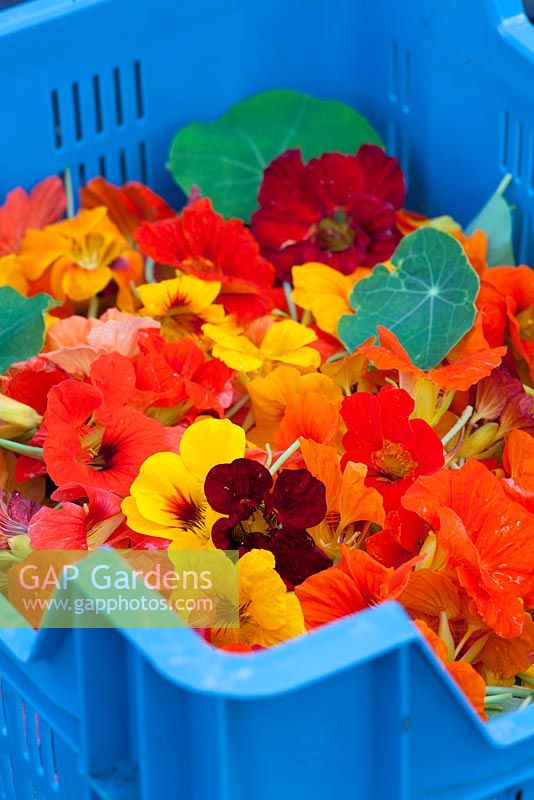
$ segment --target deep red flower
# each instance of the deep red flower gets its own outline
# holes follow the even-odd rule
[[[326,513],[325,489],[323,484],[311,475],[307,469],[283,470],[274,484],[271,474],[261,463],[241,457],[230,464],[220,464],[212,468],[206,478],[204,489],[208,502],[215,511],[228,516],[217,521],[212,530],[212,538],[216,547],[229,550],[238,549],[241,554],[255,548],[271,550],[275,557],[277,571],[290,587],[302,582],[306,577],[330,566],[332,562],[317,546],[306,530],[322,521]]]
[[[258,244],[251,233],[241,221],[236,219],[226,220],[214,211],[209,198],[200,199],[185,207],[180,216],[158,222],[141,224],[134,235],[142,252],[159,263],[176,268],[205,280],[216,280],[222,283],[220,300],[227,312],[236,314],[244,322],[268,313],[274,306],[272,287],[274,279],[274,268],[260,253]]]
[[[397,509],[402,496],[418,476],[431,473],[444,465],[442,442],[429,424],[420,419],[410,419],[414,406],[414,401],[406,391],[387,386],[376,395],[360,392],[344,399],[341,412],[348,429],[343,438],[344,453],[342,467],[351,461],[367,464],[366,484],[377,489],[383,497],[386,512]]]
[[[30,228],[41,228],[60,219],[64,213],[66,206],[66,197],[62,181],[56,175],[47,178],[33,188],[29,195],[20,187],[16,188],[7,195],[4,205],[0,207],[0,256],[17,252],[26,230]]]
[[[258,198],[260,207],[252,216],[252,229],[261,246],[263,254],[276,265],[278,277],[289,281],[291,266],[312,261],[325,263],[345,274],[350,274],[359,266],[372,266],[390,257],[400,238],[396,225],[396,210],[402,206],[405,195],[405,184],[401,169],[396,159],[386,156],[381,148],[371,145],[363,145],[355,156],[329,152],[304,164],[300,150],[288,150],[273,161],[265,171]]]
[[[75,381],[65,381],[51,389],[43,424],[46,435],[44,443],[44,460],[50,476],[57,485],[74,481],[88,487],[109,489],[120,495],[127,494],[132,481],[137,474],[142,463],[153,453],[173,449],[175,443],[170,431],[158,422],[145,416],[140,412],[123,404],[126,400],[127,387],[124,395],[114,403],[105,401],[110,397],[97,386]]]
[[[175,211],[158,195],[141,182],[134,181],[124,184],[121,188],[107,181],[101,176],[90,181],[80,192],[82,207],[89,209],[104,205],[107,209],[109,217],[131,244],[136,243],[133,234],[138,225],[143,221],[153,222],[175,216]]]
[[[70,377],[65,371],[42,356],[36,356],[26,361],[15,364],[9,368],[3,382],[3,392],[10,397],[28,405],[36,410],[39,414],[43,414],[46,408],[48,394],[51,388]]]
[[[158,407],[171,407],[186,401],[197,410],[211,410],[223,417],[224,410],[232,403],[233,393],[231,382],[234,371],[217,359],[209,359],[196,343],[191,338],[185,338],[175,341],[167,341],[154,329],[140,332],[138,342],[141,353],[135,360],[136,387],[141,391],[153,394],[153,401],[149,403]]]

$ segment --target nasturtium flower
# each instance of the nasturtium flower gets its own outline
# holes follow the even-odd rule
[[[397,509],[402,496],[418,476],[434,472],[444,465],[443,450],[441,440],[427,422],[421,419],[410,419],[414,409],[414,403],[408,392],[388,386],[375,395],[361,392],[344,399],[341,412],[348,429],[343,438],[344,453],[342,464],[344,468],[350,461],[364,463],[367,467],[366,484],[375,488],[382,495],[386,512]]]
[[[24,496],[18,491],[10,493],[0,488],[0,550],[5,550],[10,548],[10,540],[14,537],[28,534],[30,524],[34,516],[41,508],[41,504],[29,498]]]
[[[485,697],[486,685],[480,674],[474,669],[472,665],[464,662],[451,660],[447,651],[447,643],[441,638],[422,620],[415,619],[415,623],[431,648],[442,663],[449,674],[470,701],[481,718],[486,720],[485,707]]]
[[[174,210],[157,194],[141,182],[133,181],[126,183],[121,187],[115,185],[109,182],[102,177],[98,177],[89,181],[80,191],[80,199],[83,208],[90,209],[101,206],[105,206],[109,217],[123,235],[129,242],[131,246],[135,246],[134,232],[142,221],[153,222],[175,216]]]
[[[396,370],[399,375],[399,386],[410,392],[417,388],[418,382],[426,379],[440,389],[465,391],[490,374],[495,367],[499,366],[506,351],[506,347],[498,347],[487,349],[451,364],[424,371],[413,364],[407,352],[393,333],[380,325],[378,329],[379,339],[379,345],[365,344],[358,348],[358,352],[365,356],[380,370]]]
[[[125,519],[120,507],[120,497],[105,488],[85,487],[75,483],[65,483],[50,496],[59,504],[54,508],[44,506],[32,516],[29,526],[30,541],[32,548],[40,550],[59,550],[63,549],[84,550],[96,548],[107,542],[123,525]]]
[[[253,549],[242,556],[239,560],[238,568],[239,578],[239,602],[238,617],[233,627],[212,628],[209,632],[209,639],[214,646],[225,647],[239,643],[246,647],[268,647],[305,633],[304,620],[299,601],[295,594],[289,591],[275,568],[275,559],[272,553],[263,549]]]
[[[369,536],[365,542],[365,548],[376,560],[388,567],[398,567],[418,554],[427,538],[430,526],[425,521],[415,514],[401,507],[389,512],[386,516],[381,530]]]
[[[479,616],[500,636],[512,638],[520,634],[524,625],[524,608],[534,604],[532,577],[534,573],[534,515],[508,497],[501,483],[484,465],[471,458],[461,469],[442,470],[432,475],[421,476],[403,497],[403,506],[418,515],[430,524],[440,552],[437,566],[431,557],[427,566],[432,569],[444,569],[452,574],[473,600]]]
[[[534,437],[525,431],[513,430],[506,441],[502,459],[504,469],[509,477],[502,480],[501,484],[508,495],[531,512],[534,513]]]
[[[345,275],[325,264],[312,262],[292,267],[292,273],[293,285],[292,298],[296,305],[311,312],[319,329],[337,338],[337,328],[340,317],[344,314],[352,314],[352,309],[349,303],[349,299],[353,286],[361,279],[370,273],[369,269],[359,268],[349,275]]]
[[[318,367],[320,363],[320,353],[310,345],[316,341],[317,337],[313,330],[292,320],[283,320],[258,329],[244,328],[235,323],[227,323],[223,325],[207,324],[202,326],[203,333],[213,342],[212,353],[231,368],[243,372],[254,372],[265,366],[269,367],[274,363],[282,363],[298,367],[303,370],[310,370]],[[251,335],[257,340],[254,342]]]
[[[168,339],[177,339],[183,336],[194,335],[198,337],[202,334],[202,326],[206,323],[220,323],[224,318],[224,309],[219,305],[213,304],[220,291],[220,283],[214,281],[208,282],[189,275],[182,276],[152,284],[145,284],[138,287],[137,291],[142,307],[139,313],[161,321],[163,333]]]
[[[341,560],[334,566],[311,576],[299,586],[295,590],[302,606],[306,627],[311,629],[355,613],[385,601],[398,598],[408,582],[414,562],[407,562],[396,570],[384,567],[362,550],[350,550],[343,546]]]
[[[304,394],[296,393],[288,395],[285,411],[277,431],[273,438],[273,443],[277,449],[285,450],[295,441],[303,437],[321,444],[330,445],[336,441],[340,424],[339,403],[329,400],[318,392],[311,391]]]
[[[387,156],[381,148],[373,145],[363,145],[355,156],[328,152],[304,165],[300,150],[289,150],[277,157],[265,170],[258,198],[260,208],[252,215],[252,229],[262,248],[262,253],[274,263],[280,278],[289,281],[293,265],[314,262],[326,263],[343,274],[351,274],[359,267],[371,267],[391,256],[400,238],[396,225],[396,212],[402,205],[405,195],[405,185],[401,169],[396,159]]]
[[[27,295],[29,286],[19,261],[15,254],[11,254],[0,256],[0,286],[9,286],[13,288],[23,295]]]
[[[67,379],[49,391],[47,408],[44,418],[44,459],[49,475],[55,483],[77,482],[88,487],[108,489],[122,495],[126,494],[142,463],[152,454],[168,448],[176,437],[173,433],[158,422],[125,405],[131,386],[126,380],[123,386],[123,395],[119,394],[121,371],[120,356],[110,356],[111,360],[107,368],[116,366],[117,374],[108,373],[110,391],[106,392],[97,386]]]
[[[218,359],[210,359],[192,338],[185,337],[175,341],[166,341],[156,329],[141,331],[138,335],[138,342],[140,353],[135,360],[136,388],[146,394],[146,406],[153,406],[157,408],[171,408],[180,405],[181,409],[176,409],[177,417],[193,408],[202,411],[210,410],[222,417],[224,409],[231,405],[233,394],[231,380],[234,372]]]
[[[247,391],[250,396],[255,425],[248,435],[251,441],[263,446],[267,443],[273,444],[278,434],[280,424],[284,417],[291,397],[292,405],[297,403],[296,396],[304,397],[310,393],[320,394],[323,399],[339,408],[342,398],[342,393],[331,378],[316,372],[312,372],[303,374],[295,367],[280,365],[274,367],[267,375],[255,377],[246,384]]]
[[[277,571],[288,585],[293,586],[301,582],[310,575],[329,566],[332,562],[316,545],[306,529],[318,524],[326,514],[325,489],[322,483],[311,475],[307,469],[284,470],[279,473],[275,483],[268,469],[258,462],[240,457],[231,463],[215,465],[206,476],[204,489],[208,504],[218,513],[228,515],[215,522],[212,531],[212,539],[216,547],[227,550],[239,550],[242,554],[256,548],[270,550],[275,556]]]
[[[59,301],[68,298],[76,302],[86,301],[103,290],[113,281],[118,285],[118,306],[124,310],[133,310],[133,298],[130,283],[140,283],[143,267],[141,255],[130,248],[127,241],[109,219],[105,208],[99,207],[91,210],[82,210],[74,217],[38,230],[29,230],[23,239],[18,258],[28,280],[35,281],[44,277],[49,278],[51,292]]]
[[[184,207],[180,216],[151,223],[143,223],[137,229],[135,235],[141,251],[155,261],[207,281],[215,281],[219,283],[220,301],[228,313],[235,314],[243,323],[267,313],[275,306],[273,292],[274,270],[271,264],[260,255],[259,247],[253,236],[241,220],[226,220],[214,211],[209,198],[201,198]]]
[[[212,548],[211,532],[213,525],[220,516],[208,505],[204,491],[204,481],[212,467],[244,456],[246,443],[244,430],[229,420],[204,419],[195,422],[185,430],[179,445],[179,453],[169,452],[158,452],[144,462],[130,488],[130,495],[122,502],[122,509],[127,518],[128,527],[139,533],[171,540],[173,548],[187,550]]]
[[[476,303],[482,317],[483,334],[492,348],[509,343],[526,380],[529,375],[531,381],[534,380],[534,271],[528,267],[520,266],[518,267],[498,267],[486,269],[482,274],[480,290]]]
[[[340,459],[336,448],[302,438],[300,447],[305,465],[312,475],[324,484],[326,492],[327,512],[323,521],[308,530],[316,543],[334,559],[340,555],[342,545],[352,548],[358,546],[364,538],[363,527],[365,523],[375,523],[381,525],[384,521],[384,510],[381,496],[375,489],[365,485],[367,469],[363,464],[348,463],[344,471],[341,470]]]
[[[18,252],[23,237],[28,229],[40,229],[60,219],[64,214],[66,207],[66,196],[63,183],[57,176],[51,176],[42,181],[33,188],[29,195],[20,187],[16,188],[7,195],[5,202],[0,208],[0,256]]]

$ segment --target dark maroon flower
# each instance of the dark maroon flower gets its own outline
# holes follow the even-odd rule
[[[258,198],[260,208],[252,215],[252,229],[261,247],[263,255],[275,264],[279,278],[289,280],[292,265],[313,261],[325,263],[345,274],[350,274],[359,266],[372,266],[390,258],[401,236],[396,226],[396,210],[402,207],[405,196],[405,184],[401,169],[396,159],[386,156],[382,149],[373,145],[363,145],[355,156],[329,152],[304,164],[300,150],[288,150],[273,161],[265,170]]]
[[[321,523],[326,513],[325,486],[305,469],[281,471],[273,487],[273,479],[269,471],[262,465],[250,459],[240,458],[229,464],[218,465],[212,468],[206,478],[204,489],[208,502],[213,509],[228,516],[217,521],[212,528],[212,538],[215,546],[221,549],[238,549],[241,554],[255,548],[270,550],[275,557],[277,571],[290,587],[302,582],[306,577],[330,566],[332,562],[323,551],[319,549],[305,529]]]

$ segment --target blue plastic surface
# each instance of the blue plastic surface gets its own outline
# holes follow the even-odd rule
[[[213,118],[235,101],[265,88],[287,86],[350,102],[369,116],[402,162],[410,184],[409,206],[432,214],[451,213],[466,223],[509,171],[514,175],[509,197],[517,207],[516,241],[520,260],[534,261],[534,29],[522,13],[520,0],[314,0],[203,0],[35,0],[0,13],[0,196],[19,183],[28,188],[45,175],[71,168],[76,186],[100,172],[117,182],[138,177],[174,201],[179,196],[164,166],[172,133],[188,120]],[[269,800],[279,798],[389,800],[534,800],[534,707],[483,726],[398,606],[389,603],[253,657],[214,652],[190,631],[60,631],[4,630],[0,632],[0,799],[5,800]]]

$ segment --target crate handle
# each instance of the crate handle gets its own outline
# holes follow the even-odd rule
[[[530,63],[534,63],[534,25],[525,14],[525,10],[522,0],[486,0],[487,7],[493,22],[504,39]]]

